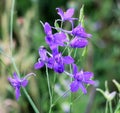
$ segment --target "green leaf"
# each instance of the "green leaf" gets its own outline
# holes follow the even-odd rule
[[[87,52],[87,47],[85,47],[82,53],[82,57],[84,57]]]
[[[84,6],[83,4],[80,10],[79,19],[79,23],[81,23],[83,27],[84,25]]]

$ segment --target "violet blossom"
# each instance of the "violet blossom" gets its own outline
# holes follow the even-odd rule
[[[75,36],[77,36],[83,38],[88,38],[92,37],[92,35],[85,32],[85,30],[80,23],[79,25],[72,30],[72,34]]]
[[[54,48],[58,48],[58,46],[65,46],[65,44],[63,43],[68,42],[67,38],[65,34],[66,33],[61,32],[53,34],[52,35],[52,30],[50,25],[48,25],[50,24],[46,22],[44,25],[44,30],[46,35],[45,39],[47,44],[50,46],[51,50],[56,49]]]
[[[63,22],[64,21],[70,21],[78,19],[76,18],[72,18],[72,17],[74,13],[74,9],[73,8],[69,8],[66,12],[62,12],[64,11],[60,8],[56,8],[57,12],[58,10],[58,16],[59,14]]]
[[[66,12],[62,12],[64,11],[60,8],[56,8],[57,12],[58,10],[58,15],[60,15],[61,19],[62,22],[67,21],[69,21],[71,24],[73,29],[74,24],[73,26],[73,21],[75,20],[79,20],[76,18],[72,18],[72,17],[74,13],[74,8],[69,8]]]
[[[16,72],[13,73],[13,78],[9,77],[8,76],[8,80],[13,88],[15,89],[15,93],[16,99],[17,101],[21,95],[20,90],[21,87],[26,87],[28,83],[28,82],[27,78],[31,76],[32,75],[36,75],[34,73],[30,73],[24,77],[23,78],[19,78]]]
[[[88,40],[84,38],[78,37],[77,36],[71,40],[70,43],[70,47],[75,48],[83,48],[88,45]]]
[[[55,72],[59,73],[63,73],[65,69],[65,64],[71,64],[75,61],[74,60],[71,56],[65,56],[63,57],[61,53],[55,54],[57,55],[54,54],[53,58],[51,58],[52,63],[53,61],[53,68]]]
[[[46,66],[52,69],[51,59],[47,56],[47,51],[44,46],[42,46],[39,48],[39,52],[40,58],[39,58],[37,63],[35,63],[34,68],[36,69],[40,69],[41,68],[46,64],[48,65]]]
[[[71,87],[71,91],[73,92],[77,92],[79,88],[80,89],[81,89],[84,94],[88,93],[87,92],[87,91],[84,85],[87,84],[91,84],[92,86],[95,82],[92,80],[90,79],[93,77],[93,73],[91,72],[85,72],[82,70],[78,72],[77,66],[74,64],[73,65],[73,76],[74,80],[72,82],[70,86]]]

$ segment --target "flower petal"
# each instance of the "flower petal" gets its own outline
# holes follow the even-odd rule
[[[82,82],[85,82],[83,83],[94,85],[95,83],[95,81],[91,80],[86,80]]]
[[[87,92],[86,88],[85,87],[82,83],[79,82],[79,88],[81,89],[84,94],[88,93]]]
[[[21,84],[24,88],[28,83],[28,80],[24,79],[21,83]]]
[[[58,73],[63,73],[64,71],[64,65],[59,63],[56,63],[55,61],[54,66],[54,71]]]
[[[68,64],[70,64],[74,62],[74,59],[70,56],[67,56],[63,57],[63,63]]]
[[[77,72],[78,74],[78,69],[76,65],[77,64],[74,64],[72,65],[73,69],[73,73],[75,76]]]
[[[46,36],[45,39],[46,43],[50,45],[50,44],[54,43],[54,40],[52,35],[50,36]]]
[[[34,67],[35,69],[39,69],[43,67],[44,66],[44,62],[40,61],[36,63],[35,63]]]
[[[52,33],[51,27],[49,23],[47,21],[44,25],[44,30],[47,35],[51,35]]]
[[[10,83],[11,84],[16,81],[16,80],[10,77],[8,77],[8,80]]]
[[[64,16],[65,20],[69,19],[73,16],[74,12],[74,8],[69,8],[64,14]]]
[[[88,45],[88,40],[84,38],[76,37],[70,42],[70,46],[73,48],[83,48]]]
[[[62,20],[64,19],[64,13],[62,9],[60,8],[56,8],[57,12],[58,10],[58,16],[59,14]]]
[[[91,38],[92,36],[92,35],[85,32],[85,29],[80,25],[82,24],[79,25],[75,28],[72,30],[72,33],[74,36],[78,36],[82,38]]]
[[[21,94],[20,93],[20,88],[17,88],[16,86],[15,91],[16,100],[18,100]]]
[[[79,84],[77,80],[76,80],[72,82],[70,86],[71,91],[73,92],[77,92],[79,88]]]
[[[54,34],[54,37],[55,43],[61,46],[64,46],[64,42],[67,42],[68,41],[65,34],[61,32],[59,33]]]
[[[48,57],[47,58],[47,53],[45,47],[43,46],[42,45],[39,49],[39,54],[42,60],[42,61],[46,61]]]
[[[56,48],[52,49],[52,55],[54,56],[59,53],[58,48],[57,46]]]
[[[18,76],[16,72],[15,73],[14,71],[13,76],[14,79],[18,79]]]
[[[47,63],[47,67],[51,69],[53,68],[54,63],[54,59],[53,58],[49,58]]]
[[[95,75],[91,72],[85,72],[83,73],[84,75],[85,80],[89,80],[90,79]]]

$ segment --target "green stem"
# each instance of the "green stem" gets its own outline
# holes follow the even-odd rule
[[[77,49],[76,47],[74,54],[74,59],[76,57]]]
[[[11,13],[10,24],[10,45],[11,57],[12,55],[12,51],[13,39],[13,23],[14,11],[15,4],[15,0],[13,0],[11,9]]]
[[[63,21],[61,21],[61,29],[63,26]]]
[[[63,54],[67,48],[67,45],[62,52],[62,56]]]
[[[13,57],[11,57],[11,60],[14,68],[17,73],[17,74],[19,77],[20,79],[20,74],[15,62]]]
[[[50,104],[49,113],[51,113],[52,107],[52,95],[50,87],[50,83],[48,71],[47,64],[46,66],[46,70],[47,80],[49,93],[50,100]]]
[[[73,103],[79,99],[83,94],[82,92],[80,95],[73,100]]]
[[[109,103],[110,113],[113,113],[112,104],[110,100]]]
[[[35,105],[33,101],[29,95],[25,88],[22,88],[26,96],[29,101],[35,112],[36,113],[40,113],[36,106]]]
[[[108,113],[108,101],[106,101],[106,106],[105,113]]]
[[[73,101],[73,95],[71,91],[70,96],[70,113],[72,113],[72,109]],[[70,64],[70,73],[72,73],[71,66]],[[71,77],[71,83],[73,81]]]
[[[70,91],[70,89],[66,91],[65,92],[62,96],[61,96],[57,98],[53,104],[53,106],[63,97]]]
[[[119,101],[116,108],[114,113],[118,113],[117,112],[120,108],[120,99]]]
[[[73,96],[71,91],[70,96],[70,113],[72,113],[72,111],[73,99],[72,100]],[[72,56],[71,55],[70,48],[68,48],[68,55]],[[69,70],[70,68],[70,73],[72,73],[72,68],[70,64]],[[71,83],[73,81],[71,77],[70,79]]]
[[[54,91],[56,79],[57,75],[56,77],[56,73],[54,73],[54,78],[52,88],[52,98],[54,95]]]

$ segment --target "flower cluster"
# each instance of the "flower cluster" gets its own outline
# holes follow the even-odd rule
[[[72,17],[74,13],[74,9],[72,8],[68,9],[65,13],[61,8],[56,8],[58,15],[60,15],[61,19],[56,20],[56,24],[59,20],[61,24],[61,27],[52,27],[48,22],[45,22],[45,24],[42,23],[44,28],[45,35],[45,40],[52,52],[51,53],[47,51],[45,47],[41,46],[40,46],[39,50],[39,54],[40,58],[39,57],[38,62],[35,63],[34,67],[37,71],[37,69],[41,69],[44,66],[48,66],[46,67],[52,69],[59,74],[64,73],[70,76],[72,79],[73,80],[70,85],[71,92],[75,92],[79,90],[77,89],[81,89],[84,94],[88,93],[84,85],[86,84],[90,84],[93,85],[94,83],[93,79],[92,81],[93,73],[91,72],[84,72],[81,68],[81,71],[78,71],[77,66],[75,63],[75,60],[70,55],[66,56],[63,56],[62,52],[59,51],[59,47],[61,46],[67,48],[83,48],[87,46],[88,45],[88,41],[87,38],[89,38],[93,35],[86,33],[86,32],[81,23],[78,26],[74,27],[74,21],[79,19]],[[33,73],[31,73],[27,75],[23,78],[20,78],[15,72],[13,75],[13,78],[9,77],[8,80],[15,90],[16,100],[17,98],[17,101],[20,96],[20,89],[21,87],[25,87],[28,83],[28,82],[27,78],[32,75],[30,74],[36,75]],[[66,21],[67,21],[71,23],[71,30],[66,30],[62,28],[63,25],[62,24]],[[65,69],[65,65],[72,65],[73,69],[73,73],[72,74],[66,71]],[[52,29],[56,29],[57,33],[52,34]]]
[[[81,71],[79,72],[75,63],[74,58],[73,58],[70,56],[63,56],[59,49],[60,46],[68,48],[83,48],[87,46],[88,45],[88,41],[87,38],[91,38],[92,35],[87,33],[86,32],[84,28],[82,27],[81,22],[78,26],[74,27],[74,21],[79,19],[72,17],[74,13],[74,9],[72,8],[68,9],[65,13],[61,8],[56,8],[58,15],[60,15],[61,19],[56,20],[56,22],[60,21],[61,25],[61,27],[53,27],[47,22],[46,21],[44,25],[41,21],[42,25],[43,24],[45,35],[45,40],[52,52],[53,53],[48,52],[45,47],[41,46],[39,49],[39,52],[40,58],[39,58],[37,63],[35,63],[34,67],[35,69],[39,69],[43,67],[45,65],[49,68],[60,74],[64,72],[65,73],[70,76],[73,80],[71,84],[70,85],[71,92],[76,92],[80,88],[85,95],[87,92],[87,91],[84,85],[86,84],[90,84],[93,85],[94,83],[93,79],[92,81],[93,73],[91,72],[84,72],[81,68]],[[66,30],[62,28],[63,24],[66,20],[67,21],[71,23],[72,29],[70,30]],[[65,64],[72,65],[73,69],[73,73],[71,74],[65,70]],[[52,31],[52,29],[56,29],[57,32],[53,34]],[[69,36],[71,37],[73,38],[69,38]]]

